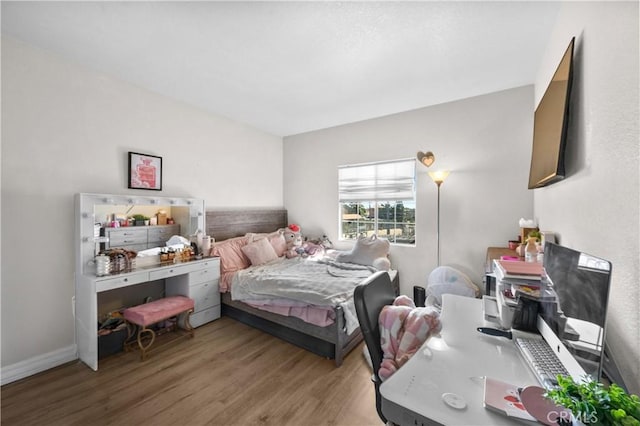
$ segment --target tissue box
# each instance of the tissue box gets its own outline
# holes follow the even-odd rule
[[[157,216],[157,224],[160,225],[166,225],[167,223],[167,214],[165,213],[158,213]]]

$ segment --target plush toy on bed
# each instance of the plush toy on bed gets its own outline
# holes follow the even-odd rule
[[[336,256],[336,261],[371,266],[379,270],[390,270],[390,262],[387,256],[389,252],[390,244],[387,239],[380,239],[374,234],[369,237],[362,237],[357,240],[353,248],[350,252],[340,253]]]
[[[301,232],[299,225],[295,224],[291,224],[283,230],[283,235],[287,244],[287,249],[284,255],[288,258],[294,258],[299,256],[304,258],[310,256],[320,255],[324,253],[324,248],[320,245],[308,241],[304,241]]]
[[[319,246],[324,249],[331,249],[333,248],[333,244],[327,236],[326,234],[323,234],[322,237],[311,239],[309,239],[305,237],[305,242],[308,242],[316,245]]]
[[[285,239],[287,248],[284,255],[288,258],[292,258],[296,257],[300,255],[300,249],[302,249],[302,245],[303,241],[299,226],[295,224],[291,224],[283,230],[283,235]]]

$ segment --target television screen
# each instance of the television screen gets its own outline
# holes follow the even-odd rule
[[[565,148],[569,109],[569,102],[572,84],[573,54],[575,37],[570,43],[547,88],[535,112],[534,119],[534,125],[533,144],[528,188],[531,189],[545,186],[563,179],[565,175],[564,162],[564,152]]]

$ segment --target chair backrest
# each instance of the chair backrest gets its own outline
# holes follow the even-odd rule
[[[383,415],[381,409],[381,399],[379,391],[379,387],[381,383],[378,373],[383,357],[383,353],[380,338],[380,331],[378,319],[383,307],[392,304],[396,297],[395,291],[390,279],[389,274],[385,271],[378,271],[372,275],[354,289],[354,302],[358,320],[362,334],[372,361],[373,372],[372,379],[374,383],[376,395],[376,409],[381,419],[386,423],[386,419]]]

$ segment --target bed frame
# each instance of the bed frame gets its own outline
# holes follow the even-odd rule
[[[328,326],[322,327],[311,324],[295,317],[288,317],[257,309],[238,301],[232,301],[229,293],[222,293],[222,314],[268,333],[323,357],[335,360],[336,366],[340,366],[345,356],[362,341],[362,336],[359,328],[347,336],[345,330],[345,321],[342,307],[335,307],[335,322]],[[210,210],[206,212],[206,223],[207,235],[213,236],[217,242],[230,238],[244,235],[249,232],[262,233],[268,233],[287,226],[287,211],[283,209],[271,209],[245,210]],[[393,284],[398,288],[397,274]]]

